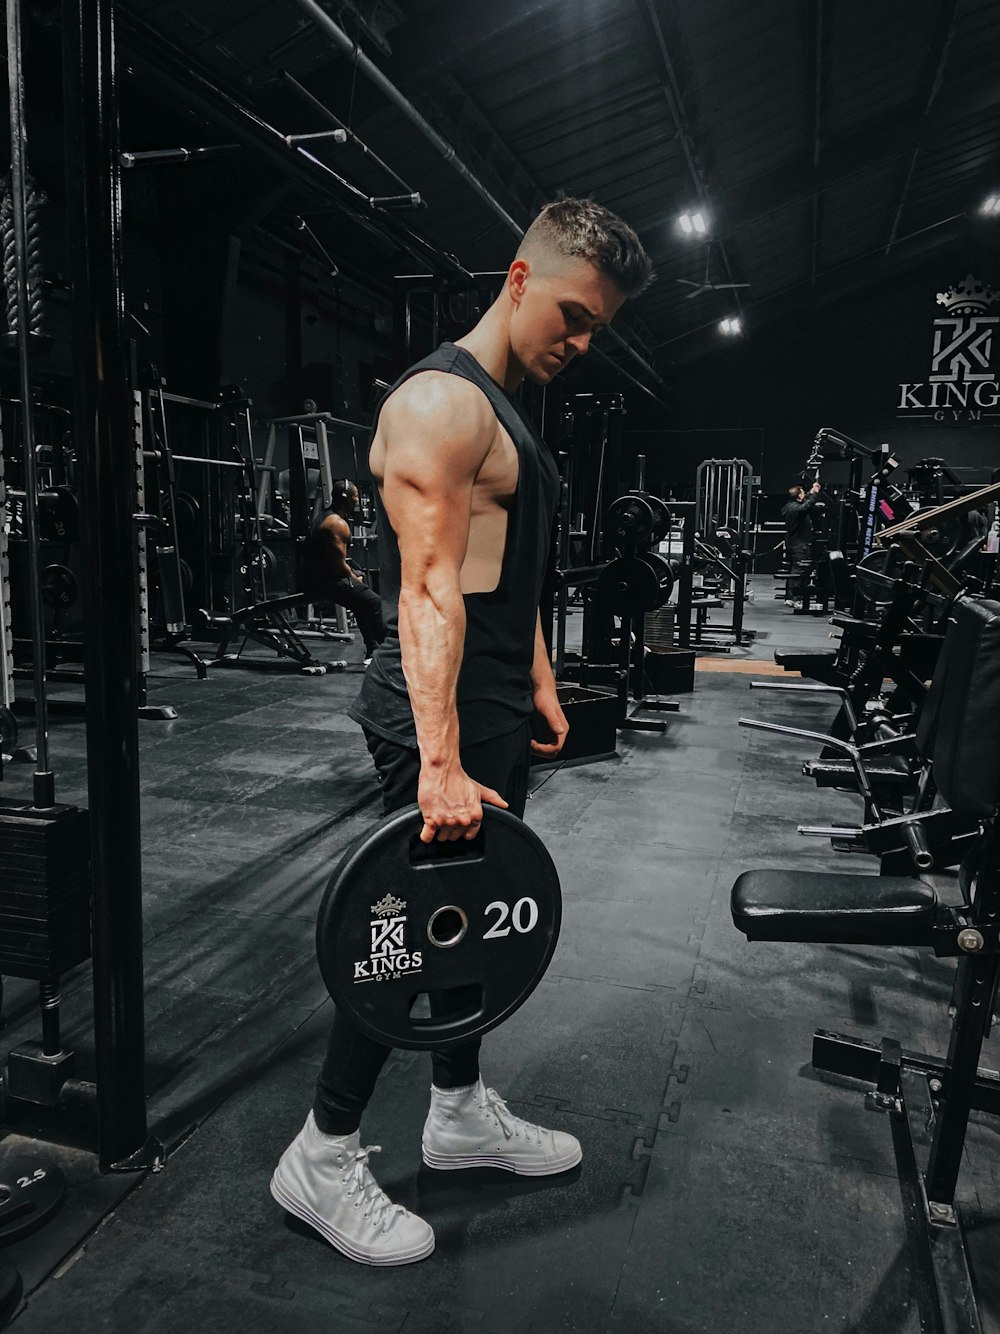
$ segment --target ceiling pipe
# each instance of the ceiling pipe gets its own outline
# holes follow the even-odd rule
[[[133,73],[133,67],[140,66],[143,84],[157,86],[231,131],[233,136],[271,162],[278,170],[312,192],[326,198],[381,241],[391,243],[446,275],[466,279],[470,276],[455,257],[442,252],[395,217],[373,206],[364,195],[306,149],[288,145],[285,135],[225,89],[215,84],[188,56],[132,13],[119,9],[119,42],[127,49],[128,60],[123,62],[123,73]]]
[[[385,96],[423,135],[475,193],[520,241],[525,231],[461,158],[454,146],[445,139],[391,80],[362,52],[358,43],[314,0],[294,0],[299,7],[333,43]],[[635,348],[613,328],[607,327],[608,335],[639,364],[641,368],[660,388],[667,389],[666,384],[655,370]],[[616,363],[611,363],[629,380],[658,401],[663,402],[657,395]]]
[[[385,74],[361,51],[360,47],[338,23],[314,0],[295,0],[299,7],[330,39],[339,50],[350,59],[357,69],[373,82],[392,104],[416,127],[501,221],[520,238],[524,231],[458,155],[456,150],[417,109]]]

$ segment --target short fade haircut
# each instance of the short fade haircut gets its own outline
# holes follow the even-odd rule
[[[789,486],[787,492],[790,496],[794,496],[798,492],[806,489],[803,483],[801,482],[796,482]]]
[[[647,286],[653,275],[652,264],[634,230],[617,215],[592,200],[566,197],[545,204],[524,235],[517,252],[517,257],[531,258],[547,255],[586,260],[599,268],[627,298],[635,297]]]

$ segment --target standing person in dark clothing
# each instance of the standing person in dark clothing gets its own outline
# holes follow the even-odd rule
[[[547,205],[526,233],[495,302],[466,337],[442,346],[398,380],[380,404],[369,461],[377,488],[383,597],[388,633],[375,655],[351,715],[362,725],[381,780],[386,813],[418,801],[423,817],[422,841],[472,839],[479,830],[484,802],[524,815],[531,750],[551,758],[559,753],[568,729],[558,698],[538,609],[560,484],[553,459],[512,396],[526,378],[544,386],[578,354],[650,276],[650,262],[631,228],[592,201],[567,199]],[[275,1198],[349,1257],[367,1264],[392,1265],[423,1259],[435,1246],[430,1225],[387,1199],[371,1174],[357,1127],[390,1050],[361,1034],[337,1011],[314,1103],[305,1126],[282,1157],[270,1185]],[[530,1177],[562,1172],[580,1162],[582,1148],[572,1135],[539,1127],[515,1116],[480,1076],[478,1040],[432,1054],[431,1104],[421,1141],[424,1164],[441,1170],[491,1165]],[[533,714],[545,734],[547,741],[531,740]]]
[[[788,488],[788,499],[781,512],[786,527],[785,550],[791,575],[787,584],[789,595],[785,605],[801,606],[805,598],[813,562],[813,525],[811,512],[820,499],[822,492],[819,481],[814,481],[808,495],[801,484],[796,484]]]
[[[370,659],[375,649],[384,639],[386,634],[380,599],[348,561],[348,551],[352,533],[349,520],[358,510],[359,497],[356,485],[347,479],[333,482],[332,504],[312,521],[303,552],[300,586],[313,602],[338,604],[353,613],[364,641],[366,661]]]

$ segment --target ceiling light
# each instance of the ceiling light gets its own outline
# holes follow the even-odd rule
[[[679,215],[677,220],[681,230],[686,236],[703,236],[707,234],[708,228],[708,222],[705,213],[698,211],[686,212]]]
[[[727,335],[738,335],[741,331],[741,321],[739,317],[727,317],[720,322],[719,327],[720,332]]]
[[[995,215],[1000,214],[1000,196],[994,194],[989,196],[981,206],[980,211],[982,214]]]

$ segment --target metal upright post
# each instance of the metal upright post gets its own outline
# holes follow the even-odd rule
[[[88,790],[92,824],[94,1001],[100,1164],[105,1172],[141,1169],[151,1161],[146,1122],[141,865],[137,715],[139,699],[136,527],[134,513],[133,402],[123,300],[120,171],[114,20],[112,0],[63,0],[62,17],[67,227],[72,250],[74,362],[74,427],[80,464],[84,549],[89,578],[85,581]]]

